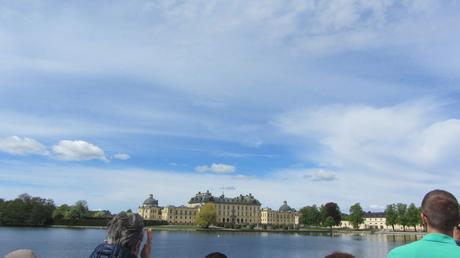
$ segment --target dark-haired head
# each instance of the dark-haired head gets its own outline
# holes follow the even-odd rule
[[[452,234],[454,228],[459,222],[459,207],[458,202],[454,195],[446,191],[442,190],[433,190],[426,194],[422,201],[422,216],[423,222],[427,224],[427,226],[438,231]]]
[[[212,252],[214,253],[211,253],[205,256],[207,257],[204,258],[227,258],[227,256],[225,254],[217,252]]]
[[[335,252],[329,255],[325,256],[325,258],[354,258],[356,257],[352,255],[347,253],[337,252]]]

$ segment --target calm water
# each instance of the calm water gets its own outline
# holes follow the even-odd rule
[[[154,249],[151,257],[160,258],[170,258],[203,257],[208,253],[214,251],[220,251],[234,258],[275,258],[323,257],[336,250],[352,253],[357,257],[368,258],[381,258],[386,257],[387,252],[394,247],[415,240],[421,236],[380,235],[376,234],[323,236],[317,235],[262,233],[214,233],[161,231],[154,233]],[[26,248],[34,250],[39,258],[87,258],[95,246],[102,242],[105,236],[105,230],[93,229],[26,228],[0,228],[0,258],[13,249]]]

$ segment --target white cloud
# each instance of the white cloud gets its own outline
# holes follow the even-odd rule
[[[307,180],[316,182],[327,181],[332,181],[337,180],[336,173],[323,169],[314,169],[311,168],[307,169],[288,169],[279,171],[275,173],[274,172],[275,177],[280,179],[283,180]]]
[[[206,165],[197,166],[195,169],[196,172],[203,173],[208,173],[223,174],[234,173],[236,169],[234,166],[225,164],[218,163],[214,163],[210,166]]]
[[[292,135],[304,142],[310,142],[308,155],[310,159],[320,164],[342,170],[352,170],[358,168],[366,170],[370,173],[392,173],[397,175],[406,171],[418,170],[422,173],[451,173],[460,168],[456,155],[460,150],[460,119],[447,119],[439,115],[442,107],[436,103],[426,100],[385,107],[361,106],[334,106],[313,110],[301,110],[283,115],[275,122],[284,133]],[[317,145],[311,145],[312,141]]]
[[[219,190],[226,191],[232,191],[236,190],[236,187],[232,186],[223,186],[225,187],[220,187]]]
[[[104,151],[97,146],[92,144],[85,141],[79,140],[72,141],[68,140],[61,140],[58,144],[53,146],[52,149],[53,153],[56,154],[59,159],[66,160],[74,160],[76,161],[97,159],[108,162],[109,161],[105,155]]]
[[[129,155],[125,153],[117,153],[113,155],[113,158],[121,160],[127,160],[131,158],[130,155]]]
[[[12,154],[19,155],[33,154],[40,155],[48,155],[49,153],[47,149],[44,145],[37,141],[33,139],[25,137],[11,136],[12,137],[0,138],[0,151],[5,152]]]
[[[337,179],[334,173],[328,171],[320,170],[315,172],[311,175],[312,177],[312,181],[333,181]]]

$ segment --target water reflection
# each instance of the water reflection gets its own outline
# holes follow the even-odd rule
[[[389,250],[397,246],[420,239],[423,235],[409,234],[372,234],[364,233],[336,234],[305,232],[301,232],[290,234],[285,233],[263,232],[189,232],[158,231],[154,233],[154,248],[152,257],[158,258],[193,257],[203,257],[207,253],[214,251],[221,251],[234,258],[246,257],[257,258],[273,258],[322,257],[334,251],[339,251],[351,253],[360,258],[385,258]],[[105,230],[88,229],[84,230],[17,228],[0,228],[0,257],[12,249],[25,248],[33,249],[39,257],[56,258],[76,258],[87,257],[94,247],[105,238]]]

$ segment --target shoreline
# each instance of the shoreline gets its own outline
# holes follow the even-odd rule
[[[342,230],[314,229],[286,230],[280,230],[254,229],[250,230],[246,229],[214,228],[203,229],[195,226],[185,225],[163,225],[159,226],[147,226],[144,228],[150,229],[154,231],[171,231],[194,232],[222,232],[245,233],[272,233],[295,234],[322,234],[320,235],[328,234],[371,234],[394,235],[425,235],[427,232],[403,231],[382,231],[360,230],[359,231],[353,230]],[[106,226],[82,226],[60,225],[51,225],[47,226],[2,226],[0,227],[21,228],[51,228],[84,229],[106,229]]]

